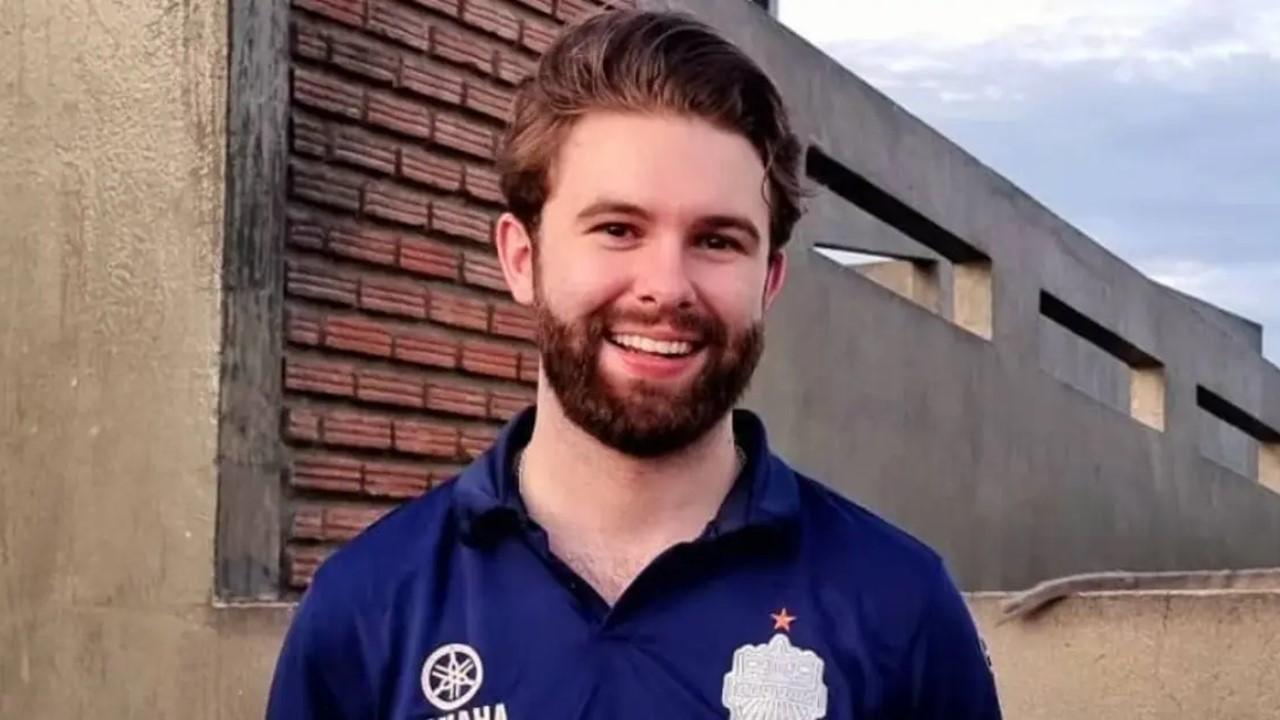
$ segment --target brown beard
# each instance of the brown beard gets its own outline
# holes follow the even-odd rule
[[[538,296],[535,307],[542,367],[568,418],[605,445],[635,457],[655,457],[683,449],[703,436],[732,409],[746,390],[764,349],[762,323],[757,322],[733,337],[724,322],[709,313],[691,309],[660,310],[653,313],[622,312],[606,305],[577,322],[563,323]],[[615,388],[602,373],[599,356],[611,328],[625,322],[629,328],[661,325],[696,336],[706,357],[702,368],[687,386],[676,391],[634,379],[624,388]]]

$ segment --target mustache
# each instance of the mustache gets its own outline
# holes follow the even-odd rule
[[[603,337],[608,334],[610,328],[623,324],[640,328],[660,326],[696,335],[703,344],[720,345],[728,341],[728,330],[726,324],[712,314],[694,307],[678,308],[655,308],[651,310],[632,308],[607,307],[594,312],[587,323],[592,336]]]

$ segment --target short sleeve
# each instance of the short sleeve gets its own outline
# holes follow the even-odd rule
[[[984,644],[963,598],[940,561],[932,595],[927,603],[904,669],[906,717],[918,720],[1000,720],[1001,714],[992,667]]]
[[[361,639],[357,616],[325,593],[318,574],[315,583],[301,601],[285,638],[275,671],[266,712],[266,720],[361,720],[375,717],[377,712],[365,643]]]

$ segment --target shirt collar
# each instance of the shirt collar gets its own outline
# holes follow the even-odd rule
[[[714,538],[748,528],[780,528],[791,524],[799,513],[798,485],[794,473],[782,460],[771,453],[763,423],[754,413],[742,409],[733,411],[732,420],[735,440],[745,453],[746,463],[714,519],[709,524],[704,537]],[[475,541],[521,526],[529,521],[518,490],[514,469],[515,458],[530,440],[537,409],[530,407],[517,414],[504,428],[493,445],[465,469],[455,481],[453,492],[454,509],[464,540]]]

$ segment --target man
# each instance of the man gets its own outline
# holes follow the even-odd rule
[[[769,451],[761,421],[735,407],[761,355],[763,316],[783,286],[786,264],[782,250],[799,216],[798,147],[775,87],[742,52],[695,20],[672,14],[616,12],[592,18],[559,38],[518,95],[501,165],[509,210],[495,231],[498,253],[513,296],[537,311],[542,366],[535,406],[512,420],[493,447],[453,482],[390,514],[333,556],[319,571],[293,622],[279,662],[268,715],[273,718],[734,718],[837,718],[992,719],[1000,716],[992,677],[971,618],[937,555],[902,532],[794,471]]]

